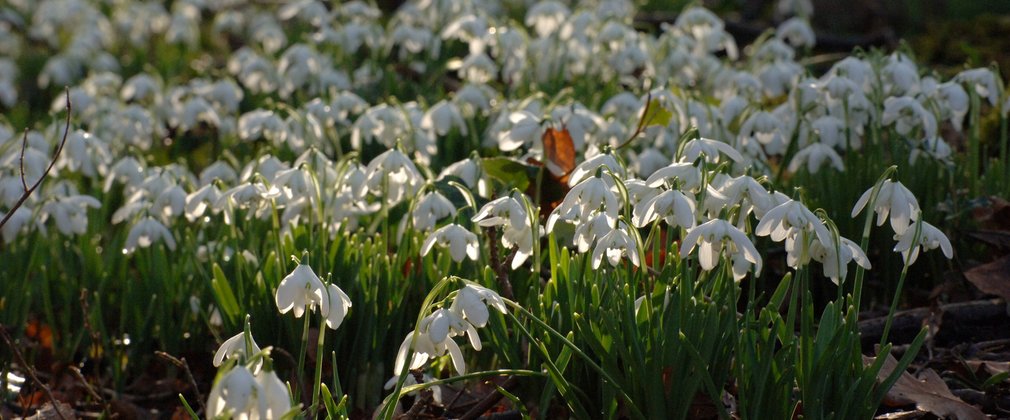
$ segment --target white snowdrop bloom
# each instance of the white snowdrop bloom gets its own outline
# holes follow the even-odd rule
[[[233,358],[242,359],[247,359],[261,352],[261,349],[251,337],[247,344],[244,332],[240,332],[222,343],[216,352],[212,361],[214,367],[219,367],[225,361]],[[253,371],[258,371],[259,367],[255,367]]]
[[[277,419],[282,418],[287,413],[292,410],[291,401],[291,397],[286,384],[280,380],[275,371],[263,369],[255,375],[256,384],[258,389],[257,394],[258,419]]]
[[[57,167],[70,169],[76,171],[89,178],[97,178],[100,173],[106,173],[112,160],[112,155],[109,146],[105,141],[82,130],[75,130],[68,135],[66,145],[67,153],[61,154]]]
[[[327,285],[327,291],[329,295],[329,309],[324,316],[327,327],[334,330],[338,328],[347,314],[349,309],[352,305],[351,299],[344,291],[334,284]]]
[[[853,82],[861,89],[866,90],[870,87],[871,81],[874,76],[873,66],[865,60],[854,56],[849,56],[837,62],[831,68],[830,73],[836,75],[840,76]]]
[[[572,171],[569,177],[568,183],[571,188],[591,177],[598,169],[603,168],[621,178],[625,177],[625,170],[618,162],[616,158],[611,153],[604,153],[592,157],[577,165]]]
[[[443,195],[436,190],[421,197],[415,204],[412,214],[412,220],[414,229],[421,231],[427,231],[434,228],[438,220],[456,213],[456,207]]]
[[[257,416],[257,401],[260,388],[253,374],[244,366],[239,365],[230,370],[215,383],[208,397],[207,410],[209,417],[215,418],[222,416],[244,419],[251,419]]]
[[[42,207],[42,215],[43,219],[51,217],[55,220],[58,230],[61,234],[69,236],[81,235],[87,232],[88,223],[87,212],[87,208],[100,208],[101,204],[98,200],[90,196],[84,195],[72,195],[64,197],[57,197],[52,201],[46,202]]]
[[[889,97],[884,102],[884,109],[881,122],[885,125],[889,125],[894,124],[897,132],[904,136],[914,136],[917,134],[913,130],[919,132],[919,136],[927,138],[931,138],[937,136],[937,126],[936,117],[928,111],[917,101],[914,98],[907,96],[901,97]]]
[[[996,106],[998,102],[1000,94],[1000,90],[994,72],[989,68],[978,68],[963,71],[954,77],[954,80],[960,83],[964,83],[980,96],[987,99],[992,106]]]
[[[434,343],[443,342],[455,336],[468,335],[475,349],[479,351],[481,348],[481,342],[474,325],[464,319],[462,312],[449,309],[441,308],[434,311],[430,316],[431,320],[427,327],[428,335]]]
[[[17,102],[18,94],[16,84],[18,73],[18,69],[13,60],[6,58],[0,58],[0,105],[10,108]]]
[[[888,95],[895,96],[913,96],[919,92],[919,84],[920,80],[917,67],[911,59],[904,55],[899,53],[895,53],[888,57],[888,63],[880,70],[880,76],[883,80],[885,91]]]
[[[491,108],[492,101],[495,100],[496,92],[484,84],[466,83],[463,87],[456,91],[453,97],[453,101],[457,103],[462,114],[468,117],[473,117],[478,111],[482,113],[488,112]]]
[[[194,49],[199,45],[200,32],[199,27],[201,19],[200,18],[201,13],[199,7],[191,3],[185,2],[178,2],[173,4],[171,20],[165,34],[166,41],[173,43],[183,44],[190,49]]]
[[[954,128],[960,132],[963,126],[963,121],[969,110],[969,98],[963,87],[957,83],[949,82],[937,85],[936,96]]]
[[[471,189],[477,188],[480,177],[480,168],[478,164],[478,160],[467,158],[449,165],[442,170],[438,177],[439,181],[449,176],[455,176],[462,180],[464,185]]]
[[[9,208],[13,207],[16,202],[20,199],[24,192],[24,187],[21,182],[19,176],[12,174],[4,176],[0,176],[0,203]]]
[[[443,248],[448,248],[452,259],[456,262],[460,262],[467,258],[476,261],[479,256],[479,244],[477,235],[457,224],[449,224],[438,229],[430,234],[422,245],[420,254],[423,256],[427,255],[436,244]]]
[[[216,180],[219,180],[226,183],[232,183],[238,179],[238,175],[231,165],[224,161],[219,160],[209,165],[200,172],[199,179],[200,185],[205,186],[212,183]]]
[[[854,81],[845,76],[833,73],[827,73],[821,80],[818,85],[822,90],[826,91],[830,100],[841,101],[847,98],[855,92],[860,91],[861,87]]]
[[[248,141],[252,141],[263,138],[277,146],[282,145],[288,136],[289,128],[285,122],[273,112],[268,110],[259,109],[243,114],[239,119],[239,137],[243,140]]]
[[[800,17],[793,17],[780,24],[776,30],[776,37],[786,42],[794,48],[811,48],[815,45],[816,39],[813,31],[808,20]]]
[[[953,251],[952,244],[944,233],[934,226],[924,221],[921,222],[921,231],[918,240],[915,239],[917,229],[915,225],[919,221],[913,220],[911,225],[903,232],[895,235],[895,239],[898,241],[894,248],[894,252],[900,252],[906,265],[911,265],[916,261],[921,249],[926,251],[940,247],[945,257],[949,259],[953,258]]]
[[[778,97],[787,94],[800,76],[804,73],[804,69],[798,64],[792,61],[776,61],[762,66],[758,76],[762,83],[766,95],[770,97]]]
[[[634,226],[638,228],[643,227],[661,217],[671,227],[679,226],[688,229],[695,227],[695,212],[696,204],[693,198],[677,190],[668,190],[647,201],[641,202],[634,207],[632,221]]]
[[[460,289],[455,296],[451,305],[450,310],[460,314],[470,323],[477,328],[483,328],[486,324],[489,318],[489,312],[487,306],[494,308],[502,313],[507,313],[507,307],[503,299],[497,292],[485,287],[473,284],[467,284],[464,288]],[[474,347],[479,350],[478,346]]]
[[[951,147],[946,141],[939,137],[930,139],[926,139],[922,142],[918,144],[916,148],[912,150],[909,156],[909,164],[914,165],[920,156],[925,156],[932,159],[949,164],[952,164],[951,158],[953,151]]]
[[[838,118],[829,115],[825,115],[814,120],[811,124],[812,131],[817,137],[819,143],[823,144],[829,147],[846,147],[846,126],[845,122]]]
[[[638,116],[643,106],[642,101],[635,95],[629,92],[622,92],[607,100],[601,108],[602,115],[613,115],[618,119],[624,121],[628,121]]]
[[[910,191],[899,181],[885,180],[880,187],[878,195],[873,204],[873,211],[877,213],[877,226],[882,225],[889,215],[890,225],[896,234],[901,235],[908,230],[912,221],[918,219],[920,213],[920,209],[914,194]],[[852,218],[858,215],[869,202],[873,191],[872,186],[857,200],[851,214]]]
[[[777,0],[776,2],[775,11],[777,16],[788,16],[792,15],[800,17],[808,18],[813,15],[814,7],[812,0]]]
[[[787,139],[784,134],[786,130],[783,126],[780,119],[771,113],[764,111],[759,111],[752,114],[742,125],[740,131],[740,136],[753,138],[764,147],[767,153],[771,155],[784,153],[787,145]]]
[[[811,174],[816,174],[823,165],[827,162],[839,172],[844,172],[845,168],[841,156],[831,147],[823,143],[813,143],[800,150],[795,154],[788,167],[789,172],[796,173],[805,163],[807,171]]]
[[[4,243],[12,243],[19,233],[26,229],[30,224],[29,222],[33,220],[33,215],[31,210],[25,206],[22,206],[15,210],[13,214],[2,227],[0,231]],[[6,212],[0,214],[0,219],[7,216]]]
[[[525,145],[529,146],[540,140],[543,132],[540,122],[533,114],[527,111],[517,111],[508,114],[507,119],[508,127],[504,130],[498,133],[497,140],[499,148],[503,151],[507,152],[515,150]]]
[[[319,1],[313,0],[300,0],[284,4],[277,12],[280,19],[285,21],[294,19],[296,18],[301,21],[317,27],[321,25],[328,16],[329,12],[324,4]]]
[[[282,97],[290,97],[295,91],[307,87],[315,77],[321,74],[324,67],[326,66],[318,55],[310,46],[303,44],[294,44],[286,50],[278,62],[278,72],[281,80],[279,92]]]
[[[120,99],[126,102],[155,103],[160,102],[162,88],[160,80],[146,73],[140,73],[127,80],[120,92]]]
[[[221,192],[214,184],[209,183],[186,196],[184,209],[187,220],[193,222],[202,217],[208,208],[209,208],[220,198]]]
[[[612,230],[597,241],[596,247],[593,252],[592,257],[592,263],[594,270],[600,267],[604,255],[612,267],[616,267],[622,256],[626,256],[635,266],[640,266],[639,256],[636,242],[626,231],[627,227],[622,221],[617,228]]]
[[[616,219],[603,212],[598,212],[577,223],[573,238],[573,242],[578,252],[583,253],[587,252],[595,241],[599,238],[604,236],[614,229],[616,224]]]
[[[735,279],[742,279],[752,263],[756,274],[761,271],[762,259],[753,244],[745,233],[726,220],[718,219],[713,219],[707,222],[689,230],[687,236],[683,239],[680,254],[681,258],[686,258],[697,246],[699,261],[703,270],[710,271],[715,268],[725,248],[733,260],[733,271]]]
[[[172,124],[177,126],[183,131],[189,131],[195,128],[202,123],[214,127],[221,127],[222,120],[218,113],[208,101],[200,97],[194,97],[187,100],[178,107],[176,107],[175,113],[171,119]]]
[[[268,13],[260,13],[253,16],[248,27],[250,33],[247,35],[251,40],[260,45],[267,54],[272,55],[288,45],[288,40],[283,29],[279,25],[273,15]]]
[[[533,230],[531,222],[523,204],[517,199],[513,197],[502,197],[484,205],[472,219],[478,226],[485,227],[502,226],[502,243],[505,248],[518,248],[511,264],[512,269],[516,269],[524,263],[527,258],[533,254]]]
[[[451,70],[455,70],[459,72],[461,78],[466,81],[471,83],[484,84],[496,79],[499,71],[498,65],[485,52],[471,53],[461,60],[452,60],[447,67]]]
[[[164,220],[170,220],[172,217],[182,215],[184,212],[186,204],[187,195],[184,189],[176,185],[163,189],[156,197],[150,209],[156,214],[160,214]]]
[[[390,203],[397,203],[414,194],[419,190],[424,179],[412,161],[400,151],[395,149],[390,149],[373,159],[365,169],[367,190],[376,194],[382,193]]]
[[[301,318],[306,310],[313,311],[318,306],[321,314],[324,318],[328,316],[331,308],[331,298],[326,287],[310,267],[305,264],[299,264],[294,270],[281,281],[276,290],[275,300],[280,313],[284,314],[291,310],[296,318]]]
[[[704,156],[707,162],[716,163],[720,162],[720,155],[724,155],[736,162],[743,162],[744,158],[739,152],[729,144],[716,140],[699,137],[685,142],[680,160],[680,162],[691,163],[698,159],[699,156]]]
[[[800,201],[789,200],[766,212],[754,230],[754,234],[758,236],[769,236],[774,242],[780,242],[794,235],[800,231],[814,233],[817,239],[827,242],[831,236],[821,220]]]
[[[679,182],[679,189],[686,191],[696,191],[701,185],[701,173],[699,168],[690,163],[685,163],[684,162],[671,164],[656,171],[645,180],[646,184],[650,187],[655,188],[667,182]]]
[[[134,252],[138,247],[145,248],[149,247],[155,242],[162,239],[170,250],[174,251],[176,247],[176,242],[171,232],[160,222],[152,217],[148,216],[139,221],[132,226],[128,234],[124,247],[125,253],[129,254]]]
[[[460,134],[466,136],[468,132],[466,124],[463,119],[459,109],[454,103],[443,99],[431,107],[424,115],[421,121],[421,128],[427,130],[435,132],[438,136],[444,136],[448,134],[452,128],[458,129]]]
[[[388,147],[393,147],[399,139],[405,139],[408,135],[408,123],[407,116],[401,111],[384,103],[370,108],[355,121],[352,131],[351,144],[355,150],[360,150],[363,144],[376,141]]]
[[[833,240],[825,244],[815,238],[812,244],[810,250],[811,257],[822,264],[824,276],[830,278],[836,285],[840,285],[840,281],[846,278],[848,264],[853,261],[861,267],[868,270],[871,269],[871,265],[867,257],[858,244],[846,238],[838,237],[838,248]]]
[[[617,194],[612,190],[610,184],[614,182],[610,175],[604,176],[611,181],[610,183],[599,177],[590,177],[571,188],[557,209],[559,214],[566,214],[573,209],[577,209],[582,218],[586,218],[591,212],[600,211],[607,213],[611,218],[616,219],[620,209],[620,200]]]
[[[421,367],[431,358],[443,356],[447,353],[451,356],[453,368],[459,376],[466,372],[463,356],[458,346],[447,333],[441,341],[434,341],[429,330],[435,314],[432,314],[421,320],[416,331],[409,332],[400,346],[394,364],[394,374],[399,376],[406,364],[411,369],[417,369]],[[408,365],[408,356],[410,359]]]
[[[556,1],[545,1],[537,3],[528,9],[525,18],[526,25],[533,27],[538,36],[542,37],[546,37],[560,28],[562,24],[568,17],[571,13],[569,9],[561,3]]]
[[[272,62],[266,58],[261,56],[248,47],[243,47],[236,51],[229,57],[227,67],[229,72],[236,77],[246,89],[253,93],[272,93],[278,88],[279,82],[279,76],[276,68]]]

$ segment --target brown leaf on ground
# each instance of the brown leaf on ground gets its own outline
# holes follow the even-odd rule
[[[985,414],[977,408],[964,402],[953,394],[940,376],[931,369],[926,369],[920,373],[918,378],[907,372],[903,373],[891,389],[887,392],[884,403],[893,406],[914,405],[920,410],[927,411],[941,417],[947,416],[961,420],[987,420]],[[899,362],[889,353],[882,367],[877,376],[878,381],[883,381],[893,372]],[[864,364],[868,365],[874,362],[876,358],[864,356]]]
[[[58,400],[55,407],[50,403],[46,403],[40,407],[36,414],[24,418],[27,420],[67,420],[77,418],[76,414],[71,406]]]
[[[974,219],[982,225],[997,230],[1010,231],[1010,202],[998,197],[989,197],[989,205],[983,207],[979,207],[972,210],[972,215]]]
[[[975,371],[984,371],[991,375],[1006,373],[1010,370],[1010,362],[1001,362],[977,360],[969,360],[964,362]]]
[[[1010,254],[992,262],[977,266],[969,270],[964,273],[965,277],[973,284],[982,291],[986,293],[996,295],[1006,300],[1010,301]]]

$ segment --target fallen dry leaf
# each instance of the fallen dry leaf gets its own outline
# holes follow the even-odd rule
[[[976,360],[969,360],[965,363],[976,372],[983,370],[990,375],[996,375],[1010,371],[1010,362],[1000,362]]]
[[[563,127],[559,130],[552,128],[547,128],[542,137],[546,167],[561,182],[567,182],[568,176],[576,166],[575,159],[576,154],[573,141],[567,129]]]
[[[914,404],[917,409],[929,412],[941,417],[947,416],[961,420],[984,420],[988,418],[979,409],[966,403],[952,393],[943,380],[936,372],[930,369],[924,369],[917,378],[907,372],[903,373],[885,397],[885,404],[896,406]],[[878,382],[886,379],[896,367],[898,362],[894,357],[888,354],[882,367],[878,374]],[[870,364],[874,362],[875,358],[864,356],[864,364]]]
[[[972,268],[964,273],[965,277],[981,291],[1001,297],[1006,300],[1010,301],[1010,255],[1001,258],[995,261]]]

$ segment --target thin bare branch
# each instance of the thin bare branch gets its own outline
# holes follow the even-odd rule
[[[29,188],[25,180],[23,158],[25,146],[27,139],[27,129],[26,131],[25,138],[22,144],[21,163],[21,178],[25,191],[17,201],[8,211],[0,222],[0,229],[4,226],[18,209],[22,206],[31,195],[41,184],[48,175],[57,162],[66,143],[68,137],[72,111],[69,92],[69,88],[66,88],[66,117],[65,128],[62,139],[57,148],[48,166],[38,180]]]
[[[28,186],[26,180],[24,162],[24,157],[26,148],[28,133],[27,127],[24,131],[20,154],[19,169],[20,167],[20,177],[22,184],[23,188],[23,192],[28,191]]]

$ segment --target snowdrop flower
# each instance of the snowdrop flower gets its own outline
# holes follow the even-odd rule
[[[394,364],[394,375],[398,375],[402,372],[405,365],[412,369],[417,369],[423,366],[425,362],[432,358],[443,356],[447,353],[451,356],[453,368],[459,376],[466,372],[462,353],[458,345],[449,335],[447,322],[451,320],[452,313],[447,314],[438,312],[440,316],[447,317],[439,322],[433,336],[431,329],[435,317],[434,313],[421,320],[417,330],[409,332],[400,346]],[[445,334],[439,329],[446,326]],[[435,337],[440,337],[441,341],[435,341]],[[468,325],[465,321],[460,321]]]
[[[196,191],[187,195],[185,199],[185,216],[191,223],[202,217],[208,208],[219,199],[221,192],[214,184],[210,183],[205,185]]]
[[[420,187],[423,178],[413,162],[399,150],[391,149],[373,159],[365,169],[366,179],[366,184],[368,191],[385,193],[385,198],[391,203],[398,203],[410,195],[414,194]]]
[[[525,24],[534,28],[539,37],[546,37],[558,29],[561,25],[571,13],[567,7],[561,3],[556,1],[546,1],[537,3],[528,9],[525,19]]]
[[[174,251],[176,247],[176,242],[171,232],[160,222],[152,217],[148,216],[133,225],[128,234],[124,247],[124,253],[129,254],[134,252],[138,246],[142,248],[146,248],[152,245],[157,240],[163,240],[168,248]]]
[[[776,37],[783,40],[795,48],[812,48],[815,43],[815,35],[807,20],[799,17],[793,17],[779,25],[776,31]]]
[[[624,168],[618,163],[616,158],[612,154],[604,153],[595,156],[584,161],[574,168],[569,177],[568,184],[571,188],[575,186],[592,174],[598,169],[604,167],[614,174],[623,178],[625,174]]]
[[[893,250],[901,253],[907,267],[916,262],[921,247],[924,250],[931,250],[939,247],[946,258],[951,259],[953,255],[952,245],[947,236],[940,230],[927,222],[915,220],[903,233],[896,234],[894,238],[898,241]],[[921,223],[921,231],[917,240],[915,223]]]
[[[33,218],[32,211],[24,206],[18,208],[2,227],[0,234],[2,234],[3,242],[8,244],[14,241],[20,231],[26,227]],[[6,217],[6,213],[0,214],[0,219]]]
[[[258,417],[261,419],[277,419],[281,418],[292,409],[291,402],[291,397],[288,391],[288,387],[280,379],[274,370],[270,369],[264,369],[255,375],[257,389],[257,401]]]
[[[619,209],[619,198],[611,189],[607,182],[603,178],[595,177],[590,177],[573,187],[566,195],[564,199],[557,209],[557,214],[566,214],[574,209],[578,209],[578,211],[585,220],[591,212],[601,210],[607,213],[612,219],[616,219]]]
[[[454,176],[460,178],[465,186],[471,189],[477,188],[480,177],[480,168],[478,164],[479,159],[473,159],[467,158],[451,164],[443,169],[438,178],[440,181],[448,176]]]
[[[79,235],[86,233],[88,225],[87,208],[100,208],[101,204],[98,200],[90,196],[82,195],[72,195],[65,197],[58,197],[54,201],[50,201],[43,205],[42,210],[44,218],[50,216],[56,221],[57,227],[61,234],[68,236]]]
[[[690,163],[681,162],[672,164],[656,171],[646,179],[646,185],[652,188],[658,187],[666,182],[675,180],[680,182],[680,189],[686,191],[694,191],[701,187],[701,173],[699,168]]]
[[[468,132],[466,124],[463,120],[459,108],[452,102],[445,100],[441,100],[431,107],[424,115],[421,121],[421,128],[427,130],[432,131],[440,136],[444,136],[448,134],[453,127],[457,128],[460,134],[465,136]]]
[[[306,310],[313,310],[318,304],[322,317],[328,317],[331,306],[330,297],[326,287],[310,267],[305,264],[299,264],[291,273],[282,280],[277,289],[275,299],[279,312],[284,314],[293,309],[295,318],[300,318]]]
[[[736,162],[744,162],[743,156],[729,144],[716,140],[698,137],[698,138],[690,140],[684,144],[681,157],[679,162],[686,163],[691,163],[698,159],[698,157],[704,155],[707,162],[714,163],[718,163],[721,154],[726,156]]]
[[[844,172],[845,168],[841,156],[831,147],[823,143],[812,143],[799,151],[795,154],[788,167],[789,172],[794,173],[805,163],[807,170],[810,174],[816,174],[826,161],[839,172]]]
[[[688,229],[695,227],[695,212],[696,204],[694,199],[677,190],[668,190],[646,201],[641,202],[634,207],[632,221],[634,226],[638,228],[643,227],[661,217],[671,227],[679,226]]]
[[[213,366],[218,367],[226,360],[234,358],[247,359],[261,352],[261,349],[250,336],[249,344],[252,346],[247,346],[245,339],[245,332],[243,331],[224,341],[218,349],[213,359]],[[258,368],[253,369],[258,371]]]
[[[416,203],[412,213],[412,217],[413,227],[418,230],[423,231],[431,230],[435,226],[437,221],[452,214],[456,213],[456,207],[443,195],[439,191],[435,191],[422,196]]]
[[[847,267],[850,261],[854,261],[861,267],[868,270],[871,269],[871,265],[867,257],[858,244],[846,238],[838,237],[838,247],[836,247],[834,241],[830,241],[826,244],[815,238],[810,248],[811,257],[822,264],[824,276],[830,278],[836,285],[840,285],[841,279],[845,279],[847,274]]]
[[[831,236],[821,220],[800,201],[789,200],[766,212],[754,230],[756,236],[769,236],[774,242],[780,242],[802,231],[813,233],[823,242],[828,241]]]
[[[341,324],[349,309],[352,305],[350,298],[344,291],[334,284],[328,284],[327,289],[329,297],[329,302],[330,306],[328,311],[322,311],[327,314],[324,315],[326,324],[330,329],[336,330]]]
[[[640,263],[636,241],[626,232],[627,227],[622,221],[617,229],[612,230],[597,241],[596,247],[592,255],[592,264],[594,269],[598,269],[601,264],[603,258],[605,255],[611,266],[616,267],[622,256],[626,255],[635,266],[640,266]]]
[[[509,128],[498,133],[497,140],[499,149],[506,152],[515,150],[527,144],[532,144],[540,139],[542,132],[540,121],[531,113],[527,111],[517,111],[509,114],[506,121],[509,125]]]
[[[522,265],[533,252],[533,230],[531,222],[523,204],[513,197],[503,197],[487,203],[471,220],[482,227],[503,226],[502,237],[501,241],[504,247],[510,249],[516,246],[517,250],[510,266],[515,269]]]
[[[473,284],[467,284],[465,287],[459,290],[454,298],[450,308],[451,311],[461,314],[469,323],[478,328],[483,328],[486,324],[489,318],[489,312],[487,306],[489,305],[502,313],[507,313],[507,308],[503,299],[497,292],[485,287]]]
[[[436,243],[442,248],[449,248],[451,257],[455,262],[459,262],[468,257],[472,260],[476,261],[479,256],[479,245],[477,235],[457,224],[450,224],[440,228],[429,235],[421,247],[421,256],[427,255]]]
[[[754,272],[761,272],[762,260],[757,250],[745,233],[727,221],[720,219],[713,219],[688,231],[687,236],[683,239],[680,254],[681,258],[686,258],[697,246],[699,261],[703,270],[710,271],[717,265],[724,247],[730,253],[733,260],[733,271],[735,279],[743,279],[750,264],[754,264]]]
[[[922,130],[921,135],[926,138],[931,138],[937,136],[937,126],[936,117],[925,109],[921,104],[913,98],[908,96],[901,97],[889,97],[884,102],[884,110],[882,116],[882,123],[885,125],[895,124],[895,128],[898,133],[904,136],[912,135],[912,131],[918,128]]]
[[[579,253],[583,253],[587,252],[597,238],[604,236],[615,228],[616,218],[611,216],[604,212],[597,212],[596,214],[577,224],[574,234],[573,241]],[[549,219],[548,226],[549,231],[552,223]]]
[[[256,415],[257,395],[260,389],[255,377],[245,366],[238,365],[229,371],[214,384],[208,398],[207,411],[209,417],[215,418],[221,415],[240,418],[251,418]]]
[[[889,215],[890,225],[896,234],[901,235],[905,233],[914,219],[918,219],[920,208],[914,195],[899,181],[885,180],[881,185],[876,200],[872,203],[873,209],[877,214],[877,226],[882,225]],[[851,213],[852,218],[858,215],[869,202],[873,191],[871,186],[857,201]]]
[[[881,71],[880,75],[884,82],[885,91],[891,96],[914,95],[919,92],[919,84],[920,80],[916,66],[913,61],[906,56],[898,53],[895,53],[888,57],[888,62]]]
[[[268,110],[258,109],[244,114],[240,117],[238,122],[239,128],[239,137],[246,141],[253,141],[261,138],[265,139],[278,146],[282,144],[288,136],[290,129],[284,121],[273,112]]]
[[[970,87],[980,96],[987,98],[991,106],[996,106],[999,99],[1000,92],[994,72],[988,68],[978,68],[963,71],[954,77],[955,81],[966,84]]]
[[[914,165],[919,157],[924,155],[930,158],[950,165],[953,151],[949,144],[940,137],[930,139],[926,139],[922,142],[916,148],[912,150],[909,156],[909,164]]]

